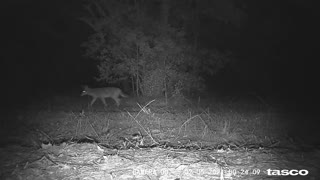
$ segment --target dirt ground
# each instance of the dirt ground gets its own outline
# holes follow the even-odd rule
[[[11,114],[3,123],[2,138],[0,146],[0,179],[146,179],[176,180],[189,179],[315,179],[319,178],[320,147],[315,144],[304,143],[303,139],[289,136],[285,131],[286,121],[280,119],[277,112],[244,104],[236,104],[224,103],[211,105],[210,102],[200,103],[183,100],[168,101],[153,99],[138,100],[134,99],[128,99],[118,108],[112,105],[106,108],[99,104],[89,108],[84,100],[77,100],[61,97],[53,100],[48,104],[42,102]]]

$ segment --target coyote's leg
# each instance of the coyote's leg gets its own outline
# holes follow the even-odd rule
[[[91,100],[90,106],[92,106],[96,100],[97,98],[98,97],[93,97],[92,102]]]
[[[100,98],[106,108],[107,105],[104,98]]]
[[[116,97],[112,98],[116,103],[116,104],[119,108],[120,103],[120,99]]]

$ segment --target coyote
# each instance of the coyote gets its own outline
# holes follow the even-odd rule
[[[120,101],[119,96],[126,97],[127,97],[122,91],[121,89],[114,87],[96,88],[89,88],[88,86],[84,86],[81,96],[87,95],[92,96],[93,99],[92,100],[90,104],[90,106],[92,106],[98,97],[103,103],[105,107],[107,105],[105,101],[105,98],[111,98],[115,101],[117,106],[121,105],[120,104]]]

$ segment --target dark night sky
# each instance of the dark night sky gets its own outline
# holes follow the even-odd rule
[[[232,49],[240,61],[224,69],[208,87],[212,89],[219,86],[219,90],[244,88],[253,89],[263,93],[280,96],[286,99],[295,99],[299,102],[310,103],[314,101],[314,95],[318,92],[314,87],[318,84],[317,67],[319,43],[318,9],[312,1],[273,1],[265,0],[261,1],[248,0],[248,21],[245,27],[240,30],[234,30],[223,27],[215,28],[212,22],[207,22],[203,30],[200,38],[210,46],[221,48]],[[95,69],[94,64],[82,57],[83,51],[80,46],[81,42],[85,41],[92,30],[76,18],[83,16],[81,1],[76,0],[60,1],[46,1],[34,0],[32,1],[9,1],[1,7],[3,11],[2,42],[4,46],[3,60],[5,64],[6,94],[15,94],[17,99],[35,95],[47,89],[53,89],[59,91],[64,88],[80,88],[81,84],[90,82]],[[220,33],[214,39],[211,32]],[[22,88],[24,93],[20,93]]]

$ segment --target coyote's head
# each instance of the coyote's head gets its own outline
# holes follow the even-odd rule
[[[83,92],[82,90],[81,96],[88,95],[88,91],[89,87],[86,85],[83,86]]]

